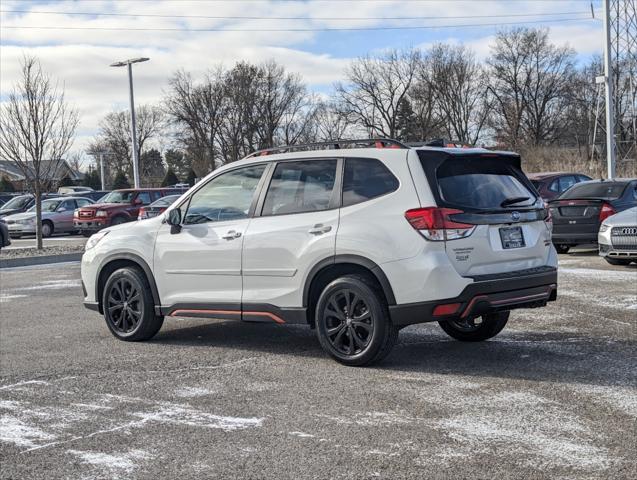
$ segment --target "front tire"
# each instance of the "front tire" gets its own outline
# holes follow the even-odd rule
[[[317,335],[323,349],[333,358],[347,366],[365,366],[381,361],[389,354],[396,342],[399,330],[392,324],[384,296],[377,286],[366,277],[359,275],[347,275],[333,281],[325,287],[319,298],[316,310]]]
[[[557,244],[558,245],[554,245],[558,254],[567,254],[570,248],[570,246],[569,245]]]
[[[500,333],[507,323],[511,312],[507,311],[505,312],[498,312],[484,315],[480,317],[463,320],[451,320],[439,322],[440,327],[450,336],[455,339],[460,341],[471,342],[483,341],[493,337]]]
[[[127,220],[125,217],[121,216],[117,216],[113,218],[111,222],[111,226],[114,226],[122,224],[127,222]]]
[[[133,267],[126,267],[117,270],[111,274],[105,285],[102,298],[102,303],[104,315],[108,328],[116,338],[126,341],[142,341],[151,339],[160,329],[163,323],[163,316],[155,316],[154,303],[149,283],[142,271]]]

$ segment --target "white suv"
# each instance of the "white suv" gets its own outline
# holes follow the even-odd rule
[[[518,154],[474,148],[410,147],[389,139],[336,142],[270,149],[215,170],[156,218],[105,229],[89,238],[81,264],[86,306],[103,314],[111,331],[118,339],[134,341],[151,339],[161,328],[164,317],[204,317],[284,324],[306,324],[316,329],[321,346],[335,359],[347,365],[366,365],[384,358],[395,344],[399,329],[414,323],[438,321],[444,332],[461,341],[478,341],[493,337],[503,329],[512,309],[546,306],[557,294],[557,256],[551,242],[550,218],[542,200],[522,172]]]

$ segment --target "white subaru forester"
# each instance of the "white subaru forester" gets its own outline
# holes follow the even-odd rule
[[[106,229],[90,237],[81,264],[86,307],[102,313],[111,332],[120,340],[137,341],[150,339],[160,330],[165,316],[227,319],[284,324],[306,324],[316,329],[321,346],[335,359],[347,365],[365,365],[384,359],[396,342],[399,329],[415,323],[438,321],[444,332],[461,341],[481,341],[497,335],[507,323],[510,310],[544,306],[557,295],[557,256],[551,242],[551,220],[542,200],[521,170],[518,154],[476,148],[410,147],[389,139],[333,142],[271,149],[217,169],[182,196],[162,216]]]

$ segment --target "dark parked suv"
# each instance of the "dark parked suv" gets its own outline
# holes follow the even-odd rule
[[[143,189],[130,189],[114,190],[104,197],[100,203],[76,209],[74,216],[74,227],[85,236],[89,236],[94,233],[109,226],[137,220],[140,208],[150,204],[164,196],[183,193],[185,190],[161,188],[145,188]]]
[[[559,253],[567,253],[570,247],[582,244],[597,244],[598,234],[601,223],[610,216],[637,205],[637,179],[617,179],[613,180],[598,180],[579,183],[571,188],[555,200],[548,202],[553,219],[553,228],[552,241]]]

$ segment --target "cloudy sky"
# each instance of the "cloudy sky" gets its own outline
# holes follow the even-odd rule
[[[135,95],[137,104],[160,102],[169,77],[177,69],[185,69],[196,75],[219,62],[229,67],[240,59],[256,62],[272,59],[301,74],[311,89],[328,93],[333,82],[342,78],[344,68],[353,57],[388,48],[425,47],[439,41],[469,44],[480,58],[487,57],[494,32],[499,28],[521,24],[550,27],[552,41],[576,48],[582,62],[602,49],[602,25],[600,19],[592,20],[590,0],[403,0],[395,1],[373,0],[119,0],[33,1],[2,0],[0,18],[0,99],[10,90],[19,73],[20,60],[24,54],[37,55],[47,71],[64,85],[68,99],[80,110],[81,123],[74,149],[80,151],[95,133],[100,119],[111,110],[126,108],[128,99],[126,69],[108,68],[113,61],[142,56],[150,57],[151,61],[134,67]],[[599,19],[602,0],[593,0],[593,6]]]

